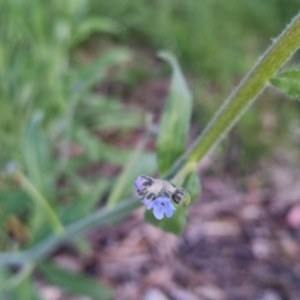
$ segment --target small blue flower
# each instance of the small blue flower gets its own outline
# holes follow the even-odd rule
[[[175,210],[175,208],[171,201],[167,196],[163,195],[162,195],[150,202],[147,207],[148,210],[153,209],[153,213],[155,217],[159,220],[162,220],[164,216],[164,213],[169,219],[173,214],[173,213]]]

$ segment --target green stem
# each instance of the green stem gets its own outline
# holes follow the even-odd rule
[[[187,161],[180,170],[174,177],[173,176],[171,182],[178,186],[182,186],[183,183],[188,174],[196,170],[197,166],[197,163],[192,161]]]
[[[41,194],[31,182],[24,174],[19,171],[16,171],[15,175],[20,184],[29,195],[37,204],[42,206],[47,214],[51,225],[52,225],[53,229],[56,233],[60,235],[64,232],[64,228],[62,224],[54,211],[42,194]]]
[[[300,46],[300,13],[293,20],[289,26],[284,31],[256,64],[237,88],[224,103],[214,117],[201,134],[191,146],[186,153],[181,156],[171,169],[167,175],[167,179],[170,179],[179,173],[186,163],[191,162],[197,163],[200,160],[220,142],[220,141],[237,122],[246,110],[267,85],[270,79],[274,76],[277,71],[290,57]]]

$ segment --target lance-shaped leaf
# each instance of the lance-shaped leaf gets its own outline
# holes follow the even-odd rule
[[[45,134],[42,129],[43,113],[40,111],[36,111],[33,115],[28,124],[25,131],[23,139],[23,148],[22,146],[24,160],[27,172],[30,180],[41,193],[50,198],[53,194],[53,167],[49,144]]]
[[[192,106],[192,97],[179,65],[175,57],[171,54],[167,52],[163,52],[158,55],[165,60],[171,65],[173,72],[169,95],[166,104],[163,115],[161,119],[157,143],[158,164],[160,172],[162,175],[166,173],[178,157],[184,152],[189,129]]]
[[[271,79],[271,83],[280,90],[288,95],[292,98],[300,99],[300,67],[297,68],[289,69],[282,72],[276,76]]]

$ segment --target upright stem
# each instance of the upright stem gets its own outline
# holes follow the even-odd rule
[[[225,101],[211,121],[207,126],[202,133],[191,146],[179,159],[173,166],[167,175],[167,179],[170,179],[176,175],[182,170],[185,164],[193,162],[197,162],[203,158],[208,152],[212,150],[236,123],[249,106],[251,105],[256,98],[267,85],[270,79],[274,76],[277,71],[290,57],[300,46],[300,14],[298,14],[291,23],[258,61],[254,67],[231,95]]]

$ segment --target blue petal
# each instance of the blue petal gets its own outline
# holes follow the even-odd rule
[[[159,220],[162,220],[164,216],[164,211],[161,207],[157,206],[155,206],[153,210],[153,213],[155,217]]]
[[[147,209],[153,209],[153,213],[156,218],[160,220],[163,219],[164,215],[164,214],[169,218],[172,216],[175,209],[175,208],[171,201],[168,197],[164,196],[157,198],[150,203],[148,204]]]

